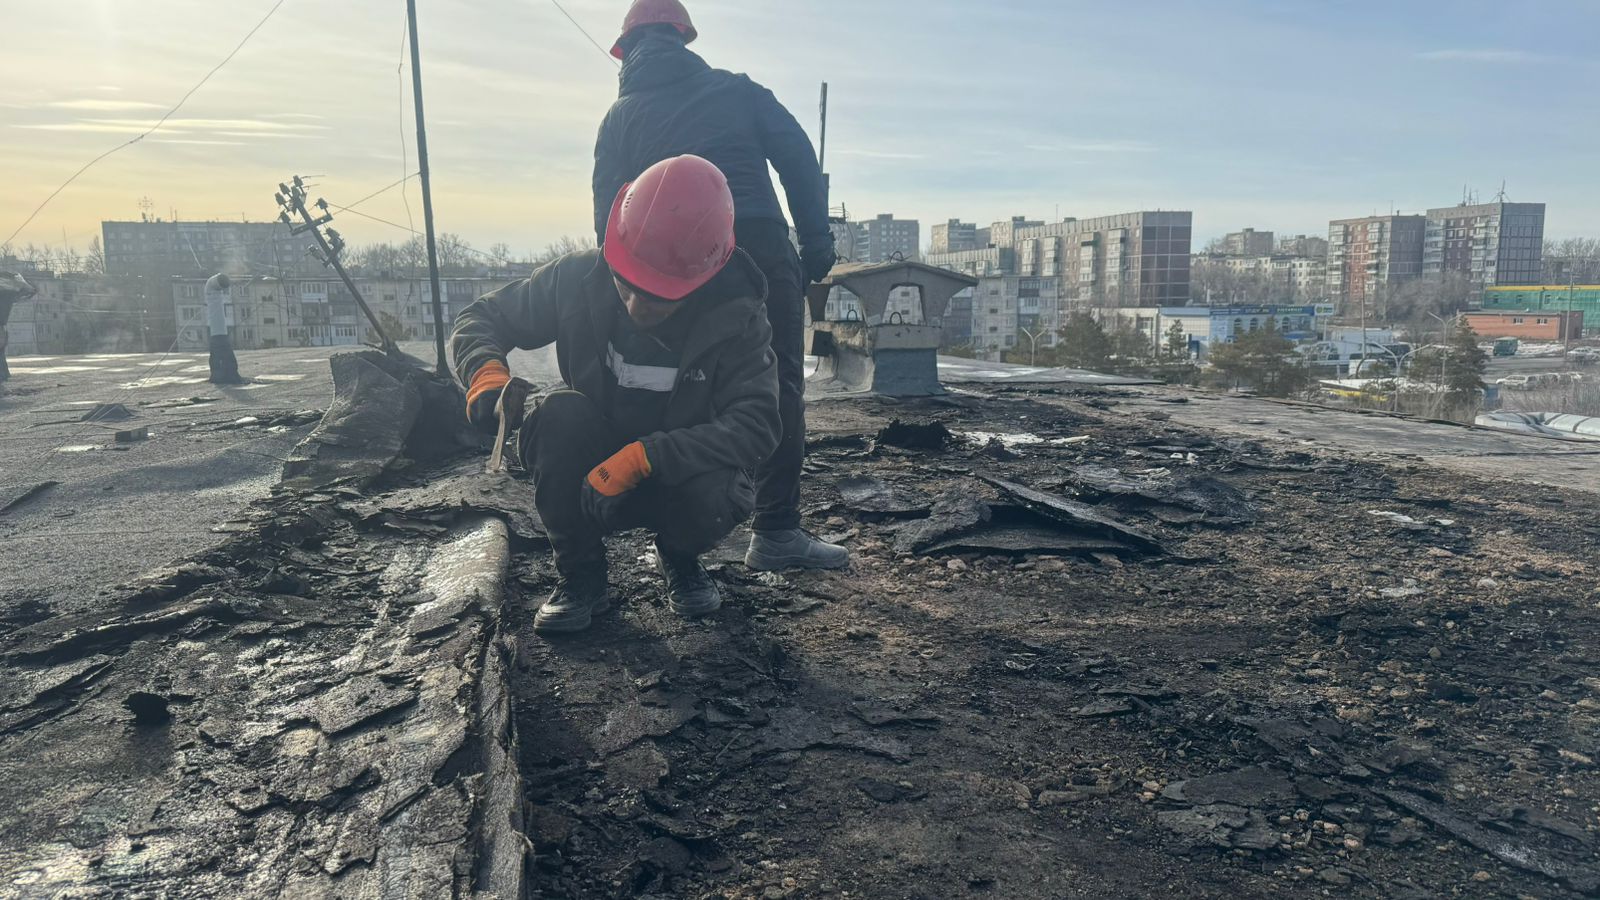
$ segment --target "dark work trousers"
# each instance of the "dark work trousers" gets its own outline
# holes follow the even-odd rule
[[[741,469],[716,470],[670,486],[649,478],[628,495],[610,526],[593,521],[582,509],[582,488],[589,472],[632,440],[620,435],[588,396],[574,390],[560,390],[542,397],[523,423],[517,445],[522,464],[534,479],[536,508],[552,545],[558,572],[567,579],[589,577],[605,571],[603,537],[609,532],[643,528],[655,533],[662,552],[676,556],[698,556],[714,548],[751,514],[756,495],[750,477]]]
[[[6,331],[7,323],[13,307],[14,301],[9,299],[0,299],[0,380],[5,380],[9,378],[9,370],[6,355],[8,336]]]
[[[804,299],[804,274],[784,221],[771,219],[755,219],[736,222],[737,245],[750,255],[766,277],[768,290],[766,308],[772,331],[772,346],[777,359],[779,386],[779,405],[783,434],[776,451],[756,473],[757,496],[754,528],[765,532],[798,528],[802,522],[799,511],[801,471],[805,456]]]
[[[240,375],[237,360],[228,335],[212,335],[209,344],[209,382],[216,384],[240,384],[244,381]]]

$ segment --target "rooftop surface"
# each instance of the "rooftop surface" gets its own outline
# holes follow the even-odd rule
[[[100,537],[4,565],[0,755],[1,873],[28,896],[76,886],[192,895],[358,893],[379,883],[548,896],[927,897],[1368,896],[1575,896],[1600,890],[1593,843],[1600,824],[1600,583],[1594,567],[1600,458],[1545,439],[1157,387],[1064,382],[960,384],[944,399],[813,402],[805,510],[812,527],[855,552],[849,571],[758,576],[742,567],[738,535],[712,561],[729,603],[713,619],[685,624],[668,614],[641,534],[611,542],[618,608],[573,641],[543,642],[526,629],[552,575],[522,482],[485,476],[473,457],[399,471],[365,491],[270,497],[238,480],[228,501],[180,501],[181,485],[149,488],[160,521],[237,524],[158,546],[186,568],[70,603],[78,587],[142,567],[48,570]],[[96,513],[86,487],[160,481],[161,441],[188,442],[230,467],[247,441],[292,437],[156,428],[135,450],[61,454],[69,466],[28,475],[64,482],[0,517],[0,542]],[[463,597],[437,576],[439,560],[493,558],[497,529],[509,560]],[[271,404],[325,406],[319,354],[292,355],[301,387]],[[36,371],[4,388],[38,404],[0,416],[34,416],[84,383],[29,384]],[[169,384],[134,401],[212,392],[207,385]],[[247,374],[277,374],[280,352],[240,361]]]

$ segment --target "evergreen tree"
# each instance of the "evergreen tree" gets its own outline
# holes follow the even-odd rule
[[[1269,396],[1286,397],[1304,390],[1311,382],[1311,374],[1294,345],[1278,331],[1275,319],[1269,318],[1263,329],[1236,337],[1233,343],[1218,345],[1211,353],[1212,366],[1236,385],[1249,384],[1262,394]]]
[[[1075,312],[1070,314],[1059,332],[1061,357],[1068,366],[1098,370],[1107,366],[1113,349],[1111,341],[1097,321],[1087,313]]]
[[[1189,355],[1189,344],[1181,322],[1174,321],[1167,332],[1165,350],[1168,357],[1173,360],[1186,359]]]
[[[1477,333],[1465,319],[1461,318],[1457,322],[1448,342],[1445,369],[1445,385],[1452,394],[1473,394],[1484,390],[1483,374],[1487,369],[1488,355],[1479,347]]]

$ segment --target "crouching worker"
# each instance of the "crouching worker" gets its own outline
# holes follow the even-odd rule
[[[521,462],[534,481],[536,506],[552,545],[560,584],[536,615],[535,629],[544,633],[581,631],[610,605],[604,535],[637,527],[652,531],[671,609],[683,617],[705,616],[721,606],[719,590],[698,560],[751,514],[756,499],[750,473],[774,451],[781,433],[776,363],[764,307],[765,282],[754,262],[735,248],[733,202],[726,180],[716,166],[694,155],[658,162],[619,192],[611,210],[603,248],[564,255],[523,280],[477,300],[460,315],[451,341],[457,377],[467,389],[468,418],[479,428],[496,430],[496,403],[509,380],[507,352],[555,344],[563,386],[530,400],[516,441]]]

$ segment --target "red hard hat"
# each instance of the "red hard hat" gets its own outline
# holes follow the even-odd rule
[[[621,39],[638,27],[656,24],[674,25],[682,35],[686,44],[694,41],[697,37],[697,32],[686,9],[679,0],[635,0],[626,14],[621,35],[610,52],[615,58],[623,59],[625,55],[621,45]]]
[[[680,300],[710,281],[727,263],[735,250],[734,203],[725,176],[713,163],[695,155],[683,155],[656,163],[618,193],[609,217],[603,255],[613,272],[635,287],[665,300]]]

